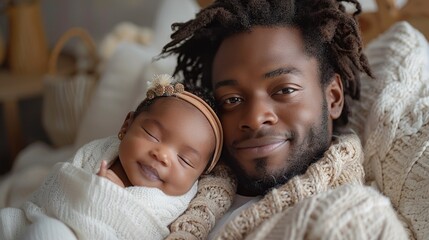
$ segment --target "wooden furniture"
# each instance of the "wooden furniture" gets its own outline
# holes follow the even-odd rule
[[[7,8],[7,13],[9,21],[9,50],[8,61],[11,71],[15,73],[36,74],[41,74],[46,72],[48,56],[48,47],[43,24],[39,1],[20,1],[24,3],[12,4]]]
[[[206,7],[214,1],[212,0],[196,0],[198,4],[201,8],[205,8]]]
[[[7,137],[7,142],[11,157],[14,160],[17,154],[23,147],[23,142],[21,126],[21,120],[19,114],[19,101],[22,100],[37,96],[41,96],[42,92],[43,79],[42,75],[19,75],[4,71],[0,72],[0,101],[3,107]]]
[[[375,0],[379,11],[366,13],[359,15],[359,20],[361,28],[363,40],[367,43],[389,28],[390,26],[399,21],[407,21],[426,36],[429,40],[429,1],[425,0],[408,0],[405,5],[401,8],[398,7],[395,0]]]

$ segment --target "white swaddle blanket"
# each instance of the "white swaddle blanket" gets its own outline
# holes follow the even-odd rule
[[[101,160],[113,161],[117,155],[119,142],[114,136],[103,139],[94,141],[86,145],[79,150],[72,161],[56,164],[44,183],[21,208],[8,208],[0,210],[0,239],[16,239],[28,236],[34,239],[54,239],[59,237],[63,239],[67,236],[80,239],[138,239],[150,237],[150,239],[163,239],[169,234],[168,225],[184,211],[197,190],[197,182],[189,192],[181,196],[167,196],[160,190],[155,188],[137,187],[122,188],[109,180],[95,175],[100,165]],[[65,224],[68,228],[58,225]]]

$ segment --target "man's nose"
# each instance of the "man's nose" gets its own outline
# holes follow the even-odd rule
[[[265,98],[256,98],[246,103],[246,107],[243,115],[240,120],[240,124],[239,126],[241,130],[256,130],[260,129],[263,125],[272,125],[278,122],[278,117],[275,111],[274,104],[270,101]]]

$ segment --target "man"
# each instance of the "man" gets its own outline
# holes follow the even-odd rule
[[[175,73],[183,75],[188,86],[200,85],[213,92],[218,104],[220,117],[224,131],[224,151],[223,160],[236,172],[238,184],[236,197],[230,210],[217,222],[208,238],[231,239],[241,239],[247,237],[256,239],[277,238],[328,238],[359,239],[371,237],[376,238],[407,238],[405,233],[387,200],[374,191],[363,187],[362,149],[356,135],[345,130],[348,119],[347,97],[359,99],[359,72],[371,75],[367,60],[362,51],[362,43],[355,17],[361,10],[358,1],[348,0],[355,8],[355,14],[347,13],[343,4],[334,0],[270,0],[218,0],[197,14],[196,18],[187,22],[173,25],[172,41],[163,48],[163,55],[178,54],[178,63]],[[194,236],[205,238],[204,234],[192,232]],[[336,208],[328,208],[332,202]]]

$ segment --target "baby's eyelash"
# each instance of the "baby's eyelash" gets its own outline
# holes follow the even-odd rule
[[[156,137],[143,127],[143,129],[149,136],[153,138],[157,141],[158,141],[160,140],[156,138]]]
[[[179,159],[183,161],[184,163],[193,168],[194,168],[189,161],[179,155],[178,154]]]

